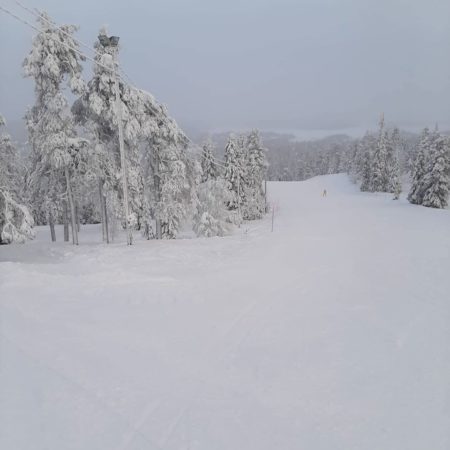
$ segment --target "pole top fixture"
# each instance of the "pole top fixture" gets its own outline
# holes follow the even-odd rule
[[[98,37],[98,39],[102,46],[107,47],[111,46],[113,47],[117,47],[120,39],[118,36],[111,36],[109,37],[105,34],[100,34]]]

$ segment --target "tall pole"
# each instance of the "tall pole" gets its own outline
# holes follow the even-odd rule
[[[160,173],[159,156],[156,150],[154,156],[154,180],[155,192],[156,202],[159,209],[159,203],[161,199],[161,194],[160,190],[161,188],[160,177]],[[157,212],[155,219],[156,239],[162,239],[162,233],[161,220]]]
[[[132,245],[132,235],[129,220],[129,203],[128,194],[127,171],[125,154],[123,130],[122,109],[122,103],[120,97],[119,83],[118,80],[116,63],[117,53],[117,48],[113,48],[113,65],[112,69],[114,78],[115,94],[116,100],[115,104],[118,123],[119,139],[119,144],[121,163],[122,180],[124,209],[127,240],[127,245]]]
[[[241,217],[242,219],[241,212],[241,204],[240,185],[240,170],[238,170],[238,179],[237,183],[238,205],[238,219],[239,221],[238,226],[240,229],[241,223]]]

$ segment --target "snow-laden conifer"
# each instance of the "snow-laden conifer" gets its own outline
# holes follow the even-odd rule
[[[424,176],[423,181],[423,196],[422,205],[435,208],[444,208],[448,205],[449,187],[449,171],[450,167],[449,158],[449,142],[448,138],[440,135],[434,137],[431,147],[427,172]]]
[[[31,157],[30,182],[33,197],[39,200],[37,207],[44,209],[51,227],[64,199],[70,203],[72,223],[73,244],[78,244],[75,211],[75,201],[73,193],[76,188],[72,182],[83,168],[85,157],[84,152],[86,140],[78,138],[67,100],[62,91],[66,85],[73,94],[80,94],[85,87],[81,75],[83,58],[73,49],[77,49],[78,45],[73,36],[78,27],[71,25],[56,26],[46,14],[42,13],[38,20],[40,31],[33,40],[33,48],[23,62],[25,76],[34,78],[36,101],[26,117],[32,151]],[[52,239],[55,232],[52,228]]]
[[[230,192],[230,198],[227,203],[228,210],[233,211],[234,222],[237,223],[242,220],[241,212],[244,196],[244,187],[243,178],[244,168],[242,164],[242,153],[237,138],[231,134],[225,148],[225,169],[224,178],[227,184],[227,188]]]
[[[92,78],[87,84],[87,89],[72,108],[78,120],[90,133],[92,140],[90,159],[90,167],[95,171],[99,188],[99,195],[103,213],[102,217],[104,222],[108,220],[108,214],[121,220],[124,225],[127,219],[130,226],[137,225],[143,210],[142,197],[143,189],[139,164],[140,156],[138,143],[140,135],[140,117],[143,113],[143,103],[139,92],[129,86],[119,79],[119,94],[122,112],[122,120],[125,149],[125,170],[128,188],[130,217],[124,218],[121,163],[119,143],[114,70],[117,70],[117,48],[103,44],[108,41],[99,38],[94,45],[96,52]],[[102,28],[98,34],[106,37],[106,29]]]
[[[384,125],[384,116],[382,116],[380,120],[379,127],[378,138],[374,153],[373,152],[372,167],[372,190],[376,192],[386,192],[388,183],[387,166],[388,142],[388,135]]]
[[[265,209],[265,197],[263,184],[265,179],[268,165],[266,158],[266,152],[262,144],[258,130],[252,130],[245,140],[246,158],[243,160],[246,166],[245,171],[245,192],[243,210],[243,215],[244,219],[249,220],[260,219],[264,215]]]
[[[426,173],[428,165],[431,144],[430,135],[428,128],[426,128],[422,131],[414,163],[410,190],[408,196],[408,201],[411,203],[420,205],[423,201],[424,193],[424,177]]]
[[[214,156],[214,144],[211,139],[207,139],[202,146],[201,164],[202,172],[202,176],[201,181],[203,183],[211,179],[217,179],[220,173],[219,166],[216,164]]]
[[[231,213],[225,205],[229,202],[232,194],[227,188],[225,180],[219,178],[217,179],[210,179],[200,184],[198,188],[198,203],[196,211],[193,218],[193,229],[198,236],[208,237],[217,236],[225,236],[230,230],[230,223],[232,219]]]
[[[400,151],[401,141],[400,133],[398,128],[394,128],[391,135],[388,138],[388,148],[386,161],[387,165],[386,169],[387,173],[386,187],[385,191],[388,192],[394,193],[394,199],[398,199],[400,195],[401,191],[401,184],[399,162],[398,156]]]
[[[200,164],[195,161],[189,140],[174,120],[170,118],[165,107],[157,103],[152,95],[143,91],[139,91],[141,100],[143,104],[143,113],[140,117],[142,145],[141,162],[142,177],[144,184],[144,203],[146,211],[145,223],[147,228],[152,231],[150,237],[165,238],[175,238],[183,221],[194,211],[197,200],[196,188],[198,184],[201,170]]]
[[[360,164],[358,168],[361,181],[360,187],[361,191],[369,192],[373,192],[373,154],[375,150],[376,146],[376,141],[373,135],[367,132],[364,138],[360,141],[359,148],[360,160]]]
[[[15,242],[23,242],[34,237],[34,232],[33,228],[34,222],[31,214],[29,210],[23,203],[21,197],[23,178],[23,171],[20,170],[21,166],[18,156],[16,148],[9,135],[1,130],[5,123],[4,118],[0,115],[0,244],[5,244]]]

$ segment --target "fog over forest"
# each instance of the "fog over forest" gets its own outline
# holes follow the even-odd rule
[[[79,26],[78,39],[92,46],[96,40],[99,28],[106,24],[110,33],[121,37],[121,63],[135,84],[153,93],[158,100],[167,105],[171,114],[190,136],[212,131],[245,130],[255,127],[265,131],[292,132],[304,137],[340,133],[345,130],[364,130],[377,124],[380,113],[385,112],[388,122],[401,128],[418,130],[438,122],[441,128],[446,128],[450,111],[450,57],[450,29],[448,22],[450,3],[440,0],[384,0],[373,2],[354,0],[279,0],[216,1],[196,0],[188,2],[182,0],[130,1],[125,8],[118,2],[80,0],[76,2],[49,0],[27,0],[26,7],[44,9],[59,23],[71,23]],[[3,14],[0,29],[0,53],[4,62],[0,72],[0,102],[2,113],[13,128],[33,101],[33,84],[23,77],[22,62],[30,46],[33,30]],[[18,9],[13,0],[6,0],[5,7]],[[86,64],[85,77],[89,78],[91,64]]]

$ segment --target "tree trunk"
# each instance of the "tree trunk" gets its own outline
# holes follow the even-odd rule
[[[105,230],[106,229],[105,224],[105,219],[103,203],[103,202],[102,182],[99,178],[98,182],[99,202],[101,216],[102,232],[102,237],[103,243],[106,239],[106,235]]]
[[[69,218],[68,207],[67,202],[64,202],[63,216],[64,228],[64,242],[68,242],[69,240]]]
[[[79,209],[78,204],[75,204],[75,211],[77,227],[77,231],[80,232],[81,226],[80,227],[80,222]]]
[[[56,238],[55,227],[54,223],[53,218],[51,215],[49,218],[49,224],[51,236],[51,240],[52,242],[56,242]]]
[[[72,240],[74,245],[78,245],[78,230],[76,220],[76,215],[75,206],[72,193],[68,168],[66,166],[65,170],[65,174],[68,196],[69,204],[70,208],[71,216]]]
[[[102,222],[102,233],[103,241],[106,241],[106,243],[109,243],[109,239],[108,220],[106,204],[106,198],[103,193],[103,181],[99,179],[99,192],[100,206]]]
[[[268,212],[267,195],[267,179],[265,179],[264,182],[264,210],[266,214]]]
[[[108,215],[106,202],[106,198],[104,196],[103,199],[104,216],[105,220],[105,229],[106,243],[108,244],[110,243],[109,234],[109,228]]]
[[[154,155],[154,177],[155,193],[155,197],[157,205],[159,204],[160,200],[160,178],[159,163],[159,159],[157,155]],[[155,217],[155,229],[156,239],[162,239],[162,230],[161,221],[158,216],[158,212],[156,212]]]

